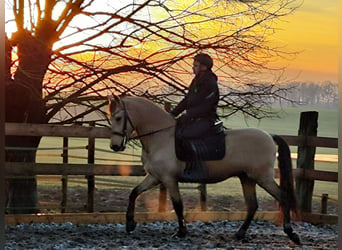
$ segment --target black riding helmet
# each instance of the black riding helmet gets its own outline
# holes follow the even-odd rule
[[[202,53],[198,54],[194,57],[194,60],[199,62],[199,63],[208,67],[208,69],[211,69],[213,65],[213,61],[211,57],[208,54]]]

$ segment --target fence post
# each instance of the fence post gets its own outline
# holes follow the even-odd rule
[[[62,178],[62,194],[61,209],[61,213],[65,213],[66,212],[67,200],[67,195],[68,179],[68,175],[63,175]],[[66,164],[68,163],[68,137],[63,137],[63,151],[62,155],[63,159],[63,163]]]
[[[162,184],[160,184],[159,199],[159,212],[165,212],[166,210],[167,193],[167,191],[166,187]]]
[[[328,198],[328,194],[324,193],[326,194],[322,194],[321,205],[321,213],[323,214],[327,214],[327,206]]]
[[[94,211],[94,205],[95,185],[95,180],[94,175],[88,175],[87,177],[86,175],[88,186],[88,196],[87,209],[89,213],[95,212]],[[88,164],[94,164],[95,162],[95,138],[93,137],[89,137],[88,140]],[[89,126],[94,127],[95,125],[95,123],[90,121]]]
[[[200,195],[200,202],[201,210],[203,211],[207,211],[207,193],[206,184],[203,183],[198,186],[198,187]]]
[[[312,212],[312,199],[314,184],[314,180],[305,180],[305,170],[314,170],[314,159],[316,150],[316,146],[309,146],[305,144],[298,146],[297,168],[303,169],[304,176],[300,176],[296,178],[296,194],[298,202],[298,206],[301,212]],[[300,136],[317,136],[318,118],[318,112],[314,111],[307,112],[302,112],[300,118],[300,124],[298,134]]]

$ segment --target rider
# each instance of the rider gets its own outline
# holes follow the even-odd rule
[[[195,76],[190,85],[189,90],[185,97],[180,102],[170,113],[172,116],[176,117],[184,111],[186,112],[177,120],[176,138],[188,141],[193,155],[198,156],[196,148],[191,139],[200,139],[214,127],[215,121],[219,118],[216,112],[219,99],[219,91],[217,81],[217,76],[212,72],[213,60],[208,54],[201,53],[194,56],[193,69]],[[196,156],[196,160],[187,161],[185,172],[185,174],[194,167],[199,169],[198,164],[202,165]]]
[[[213,60],[208,54],[201,53],[194,56],[193,69],[195,76],[190,85],[188,93],[174,109],[170,113],[175,117],[184,111],[187,111],[177,120],[182,126],[179,136],[184,139],[197,138],[204,134],[206,132],[214,125],[215,121],[218,117],[216,112],[219,99],[219,91],[217,81],[217,76],[212,72]]]

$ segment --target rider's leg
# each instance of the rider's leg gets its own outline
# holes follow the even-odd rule
[[[191,122],[184,126],[181,130],[180,137],[183,139],[189,139],[202,138],[204,134],[208,132],[212,126],[213,124],[214,123],[210,120],[206,119],[199,119]]]

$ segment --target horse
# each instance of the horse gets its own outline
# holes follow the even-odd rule
[[[111,126],[110,148],[115,151],[123,151],[128,141],[133,138],[141,140],[142,152],[141,158],[146,175],[142,182],[131,191],[126,214],[126,229],[127,233],[133,232],[137,224],[134,220],[135,202],[140,194],[160,184],[164,185],[168,191],[173,207],[178,219],[178,230],[175,235],[181,238],[188,234],[183,215],[183,204],[179,189],[179,182],[188,182],[182,176],[185,166],[185,162],[178,160],[175,153],[175,144],[174,140],[176,119],[155,103],[142,97],[125,96],[125,97],[111,96],[109,100],[108,108]],[[256,195],[256,183],[265,190],[279,202],[283,219],[283,230],[293,242],[300,245],[300,237],[293,230],[290,220],[290,211],[296,211],[296,199],[294,191],[293,177],[289,146],[280,136],[270,134],[260,129],[254,128],[245,128],[241,129],[231,129],[226,134],[226,146],[224,159],[219,160],[205,161],[209,177],[201,183],[217,183],[234,176],[238,177],[240,180],[247,209],[247,215],[243,223],[235,234],[236,239],[243,240],[258,207]],[[277,150],[278,145],[278,166],[280,170],[280,185],[276,183],[273,177]]]

